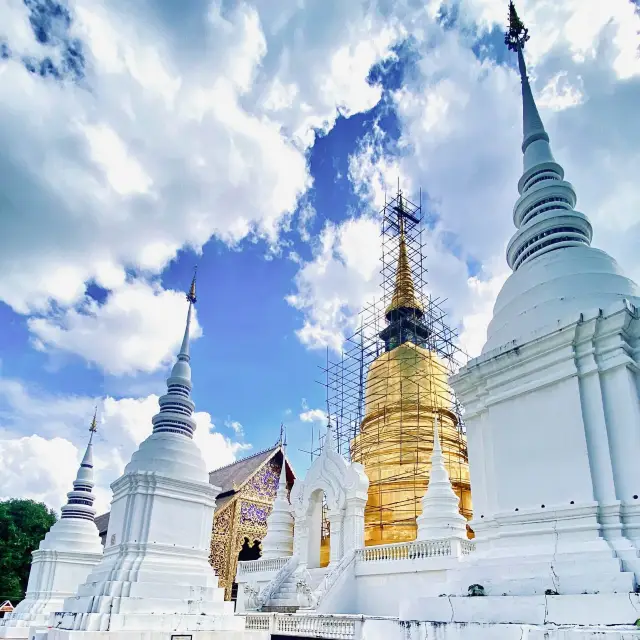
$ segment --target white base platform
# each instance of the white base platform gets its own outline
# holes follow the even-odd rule
[[[29,624],[38,624],[38,620],[33,622],[18,626],[4,627],[0,628],[0,638],[13,640],[22,639],[26,640],[30,635],[30,628]]]
[[[34,640],[172,640],[219,640],[270,640],[269,632],[260,631],[230,630],[210,630],[182,632],[160,631],[68,631],[51,629],[45,638],[38,638]],[[183,636],[178,639],[174,636]]]
[[[398,637],[386,636],[374,637],[370,640],[534,640],[640,640],[640,629],[630,626],[612,628],[608,627],[599,627],[581,628],[577,627],[535,626],[516,624],[478,624],[454,623],[443,625],[436,623],[407,622],[402,631],[403,635]]]
[[[640,594],[629,593],[599,594],[544,596],[492,596],[460,597],[449,596],[420,598],[400,606],[400,619],[408,621],[415,620],[423,620],[436,623],[469,623],[486,624],[567,625],[590,626],[633,625],[640,617]]]

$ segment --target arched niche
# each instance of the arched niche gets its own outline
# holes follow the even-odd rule
[[[331,428],[328,428],[324,446],[320,455],[315,459],[303,481],[296,482],[291,493],[291,500],[294,516],[294,553],[298,554],[301,565],[311,568],[320,567],[320,551],[322,520],[322,497],[326,495],[326,515],[330,528],[330,565],[338,562],[346,552],[364,545],[364,507],[367,501],[368,479],[361,464],[357,463],[349,463],[337,452]]]

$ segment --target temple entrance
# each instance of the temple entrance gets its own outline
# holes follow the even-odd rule
[[[244,537],[243,545],[238,555],[238,561],[247,561],[260,559],[261,555],[260,540],[254,540],[251,543],[248,537]],[[235,602],[237,599],[238,585],[235,581],[232,583],[231,596],[231,600]]]
[[[308,532],[308,547],[307,566],[311,569],[325,567],[329,564],[330,554],[330,530],[329,523],[327,519],[327,506],[326,495],[322,489],[318,489],[311,494],[309,503],[308,518],[309,527]]]

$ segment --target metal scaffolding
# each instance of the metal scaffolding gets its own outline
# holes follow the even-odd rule
[[[466,440],[461,408],[447,382],[448,377],[469,359],[457,345],[457,332],[447,324],[443,300],[427,295],[425,255],[425,237],[421,201],[415,205],[399,189],[396,196],[386,202],[381,212],[381,296],[366,306],[360,314],[358,330],[345,340],[341,354],[335,359],[327,352],[326,366],[322,367],[329,419],[334,426],[338,451],[350,460],[364,463],[371,481],[366,526],[391,527],[390,522],[406,521],[408,527],[413,526],[420,507],[417,497],[423,495],[428,482],[430,454],[433,446],[433,424],[437,413],[440,424],[440,436],[453,486],[461,498],[461,511],[467,518],[471,515]],[[418,310],[390,312],[398,295],[401,250],[406,253],[405,268],[408,264]],[[323,441],[319,437],[311,446],[312,457],[319,454]],[[377,526],[375,512],[376,507],[380,511]],[[380,496],[372,495],[372,485]]]

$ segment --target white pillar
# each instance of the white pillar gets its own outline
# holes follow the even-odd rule
[[[343,512],[327,513],[327,516],[330,526],[330,564],[334,564],[340,561],[342,556],[343,520]]]

